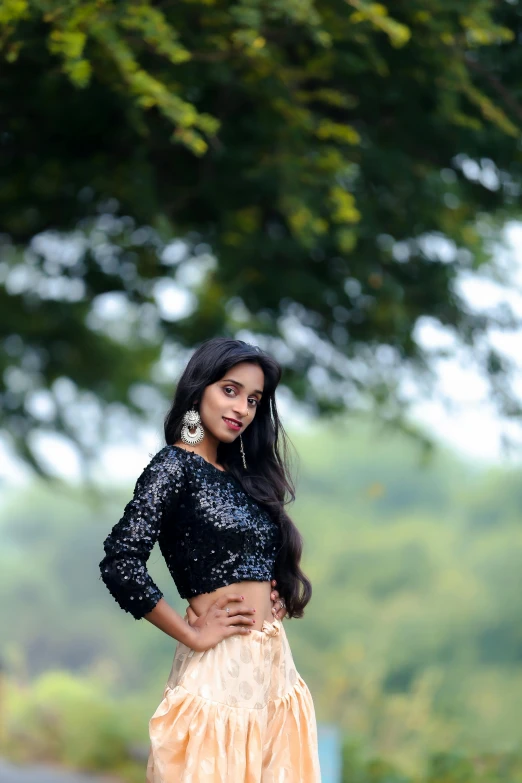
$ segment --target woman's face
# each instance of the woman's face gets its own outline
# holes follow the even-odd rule
[[[222,442],[232,442],[251,424],[256,414],[256,409],[261,399],[264,386],[264,375],[262,369],[256,364],[248,362],[240,362],[229,369],[221,379],[205,388],[199,407],[199,411],[205,432]],[[234,422],[240,425],[235,427]]]

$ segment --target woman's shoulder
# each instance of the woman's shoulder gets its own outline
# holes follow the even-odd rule
[[[161,472],[180,477],[184,475],[185,462],[183,450],[170,445],[165,445],[154,454],[149,453],[150,460],[144,472],[148,473],[153,472],[157,473]]]

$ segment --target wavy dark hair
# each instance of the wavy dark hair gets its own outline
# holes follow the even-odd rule
[[[259,365],[264,375],[263,394],[254,418],[242,436],[247,465],[246,471],[241,460],[239,437],[232,443],[219,442],[216,458],[238,481],[246,492],[267,511],[280,527],[282,544],[276,557],[275,570],[276,588],[286,604],[288,618],[301,618],[312,593],[311,583],[299,567],[303,546],[303,538],[285,510],[285,505],[295,500],[295,488],[289,469],[289,440],[278,415],[275,398],[275,391],[281,379],[282,371],[280,364],[262,349],[238,339],[215,337],[200,344],[191,357],[178,383],[172,405],[164,420],[164,432],[167,445],[176,443],[180,438],[184,413],[193,406],[197,409],[205,387],[223,378],[233,366],[241,362],[250,362]]]

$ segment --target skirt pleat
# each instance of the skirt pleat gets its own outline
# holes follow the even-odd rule
[[[208,651],[197,652],[178,642],[170,675],[162,700],[149,722],[150,750],[147,768],[147,783],[320,783],[316,719],[312,697],[306,684],[296,669],[283,625],[279,620],[264,621],[262,631],[252,629],[252,634],[230,636]]]

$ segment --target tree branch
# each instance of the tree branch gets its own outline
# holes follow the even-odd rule
[[[465,60],[471,69],[482,75],[486,79],[496,92],[513,111],[521,121],[522,119],[522,107],[518,102],[514,95],[503,85],[501,81],[475,60],[465,56]]]

